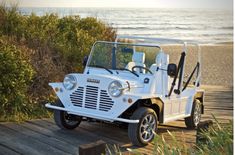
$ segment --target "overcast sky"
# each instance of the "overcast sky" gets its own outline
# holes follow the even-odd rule
[[[157,7],[164,8],[202,8],[223,9],[229,9],[229,10],[233,9],[233,0],[0,0],[0,3],[4,1],[8,4],[17,2],[20,7],[127,7],[129,8],[134,7],[155,8],[159,8]]]

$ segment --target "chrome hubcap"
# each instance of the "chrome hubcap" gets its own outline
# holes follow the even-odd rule
[[[201,108],[200,104],[196,104],[194,111],[194,122],[196,126],[199,124],[201,117]]]
[[[149,114],[145,116],[142,121],[140,125],[140,129],[139,131],[140,137],[143,141],[147,142],[151,140],[153,138],[156,128],[156,118],[153,116],[155,115]]]
[[[66,123],[67,124],[72,126],[77,124],[79,122],[74,120],[73,119],[72,117],[74,116],[68,114],[68,113],[65,112],[64,115],[64,119]]]

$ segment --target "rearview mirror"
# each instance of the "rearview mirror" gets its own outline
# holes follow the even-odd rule
[[[87,63],[88,59],[88,56],[84,56],[83,61],[83,67],[85,67]]]
[[[132,48],[124,47],[123,49],[122,47],[122,52],[127,53],[133,53],[133,49]]]
[[[177,65],[175,64],[169,64],[167,70],[167,74],[171,77],[175,77],[177,73]]]

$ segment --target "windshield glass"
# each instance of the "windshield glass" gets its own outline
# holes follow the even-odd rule
[[[118,43],[110,42],[96,42],[96,43],[93,48],[89,59],[88,66],[91,67],[97,67],[99,68],[104,67],[108,69],[114,69],[112,70],[119,69],[127,69],[131,70],[131,65],[134,66],[141,66],[149,68],[153,64],[155,64],[155,59],[157,54],[159,53],[160,49],[158,46],[153,46],[137,44]]]

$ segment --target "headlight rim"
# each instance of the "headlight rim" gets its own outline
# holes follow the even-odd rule
[[[75,76],[70,74],[69,74],[65,76],[63,81],[63,85],[66,90],[73,90],[77,85],[77,80]],[[67,78],[72,79],[70,82],[74,85],[73,86],[69,88],[65,86],[65,79]],[[72,81],[73,82],[71,82],[71,81]]]
[[[109,84],[108,89],[109,94],[113,97],[120,97],[122,95],[123,91],[122,87],[123,89],[123,87],[121,82],[116,80],[113,81]],[[121,92],[117,95],[115,95],[110,92],[111,85],[114,83],[117,83],[119,85],[119,89],[117,89]]]

